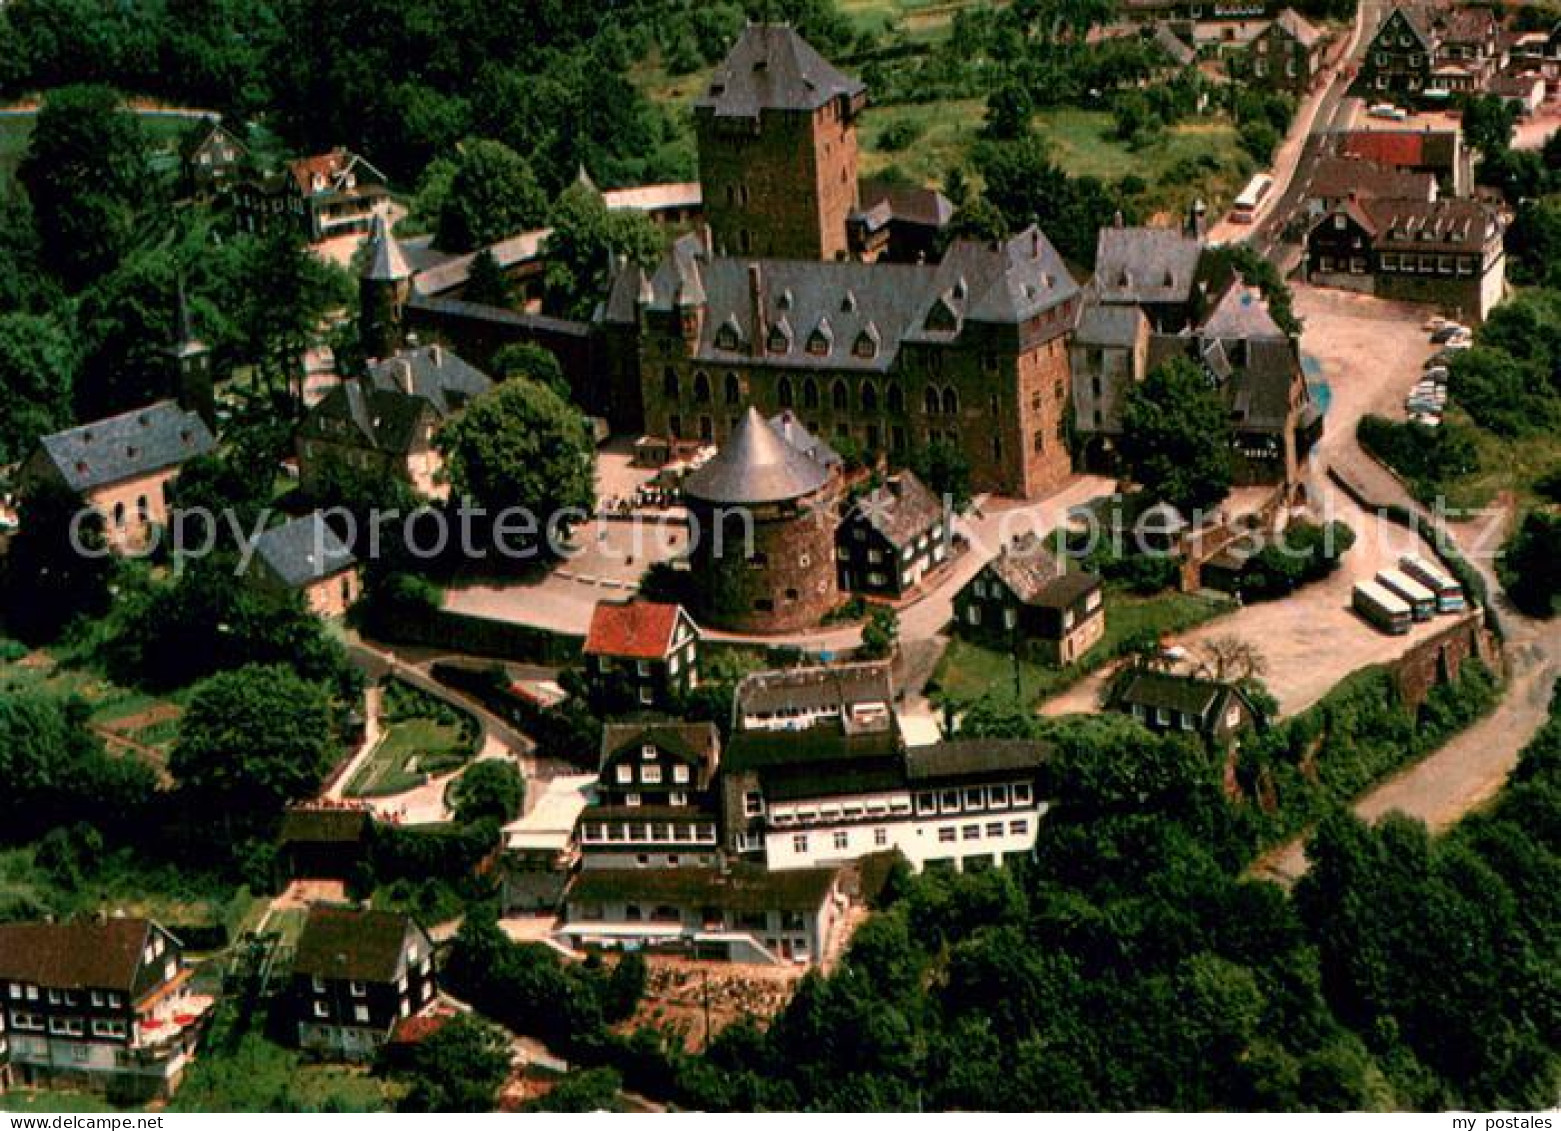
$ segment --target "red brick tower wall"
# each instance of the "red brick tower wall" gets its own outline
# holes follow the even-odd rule
[[[765,110],[756,119],[718,119],[705,109],[695,112],[705,215],[718,252],[766,257],[833,260],[847,254],[846,218],[858,202],[858,146],[855,124],[860,100],[835,99],[813,112]]]
[[[698,530],[692,561],[694,575],[700,579],[696,618],[703,624],[735,632],[783,633],[815,626],[841,601],[834,559],[834,539],[838,518],[838,485],[832,482],[815,495],[793,503],[747,508],[753,519],[751,540],[745,536],[746,526],[735,505],[716,506],[694,499],[687,500]],[[718,517],[724,515],[719,546],[714,533]]]

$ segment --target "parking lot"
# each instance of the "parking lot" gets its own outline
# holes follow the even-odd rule
[[[1400,554],[1425,551],[1418,539],[1399,526],[1365,513],[1326,477],[1328,462],[1360,459],[1353,432],[1360,417],[1370,411],[1403,420],[1405,397],[1420,378],[1422,363],[1434,351],[1422,326],[1427,316],[1423,308],[1306,286],[1295,286],[1295,310],[1305,321],[1304,348],[1317,362],[1331,394],[1323,438],[1308,465],[1306,478],[1314,519],[1344,521],[1358,537],[1336,573],[1284,600],[1250,605],[1174,639],[1175,644],[1194,646],[1212,637],[1235,636],[1254,644],[1268,662],[1267,684],[1287,715],[1306,709],[1355,669],[1392,660],[1449,623],[1446,617],[1416,625],[1408,635],[1392,636],[1377,631],[1350,609],[1354,582],[1371,578],[1379,569],[1396,566]],[[1095,710],[1107,677],[1103,672],[1042,706],[1049,715]]]

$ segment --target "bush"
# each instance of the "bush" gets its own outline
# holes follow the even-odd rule
[[[1454,421],[1445,419],[1439,427],[1433,428],[1413,421],[1399,422],[1368,414],[1357,424],[1357,438],[1362,447],[1405,479],[1415,497],[1428,503],[1443,492],[1449,479],[1470,474],[1480,468],[1478,450],[1471,432]]]
[[[912,119],[900,119],[887,126],[878,136],[878,148],[887,152],[900,152],[908,149],[925,135],[925,125]]]

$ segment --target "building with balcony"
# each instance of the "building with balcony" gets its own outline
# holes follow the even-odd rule
[[[0,925],[0,998],[3,1002],[4,1030],[0,1032],[9,1054],[8,1085],[86,1091],[106,1094],[116,1102],[139,1103],[170,1097],[182,1081],[214,1003],[213,997],[193,991],[179,940],[159,924],[143,918],[103,917],[66,923],[28,922]]]

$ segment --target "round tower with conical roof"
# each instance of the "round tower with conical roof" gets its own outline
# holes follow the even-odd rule
[[[359,280],[360,300],[360,344],[366,359],[380,359],[392,357],[402,344],[405,306],[411,295],[413,272],[405,255],[382,214],[376,214],[368,246],[368,254]]]
[[[694,603],[702,623],[733,631],[761,633],[789,632],[817,625],[841,601],[833,555],[840,489],[838,476],[789,443],[750,406],[723,448],[685,481],[682,491],[692,519],[692,562],[698,595]]]

